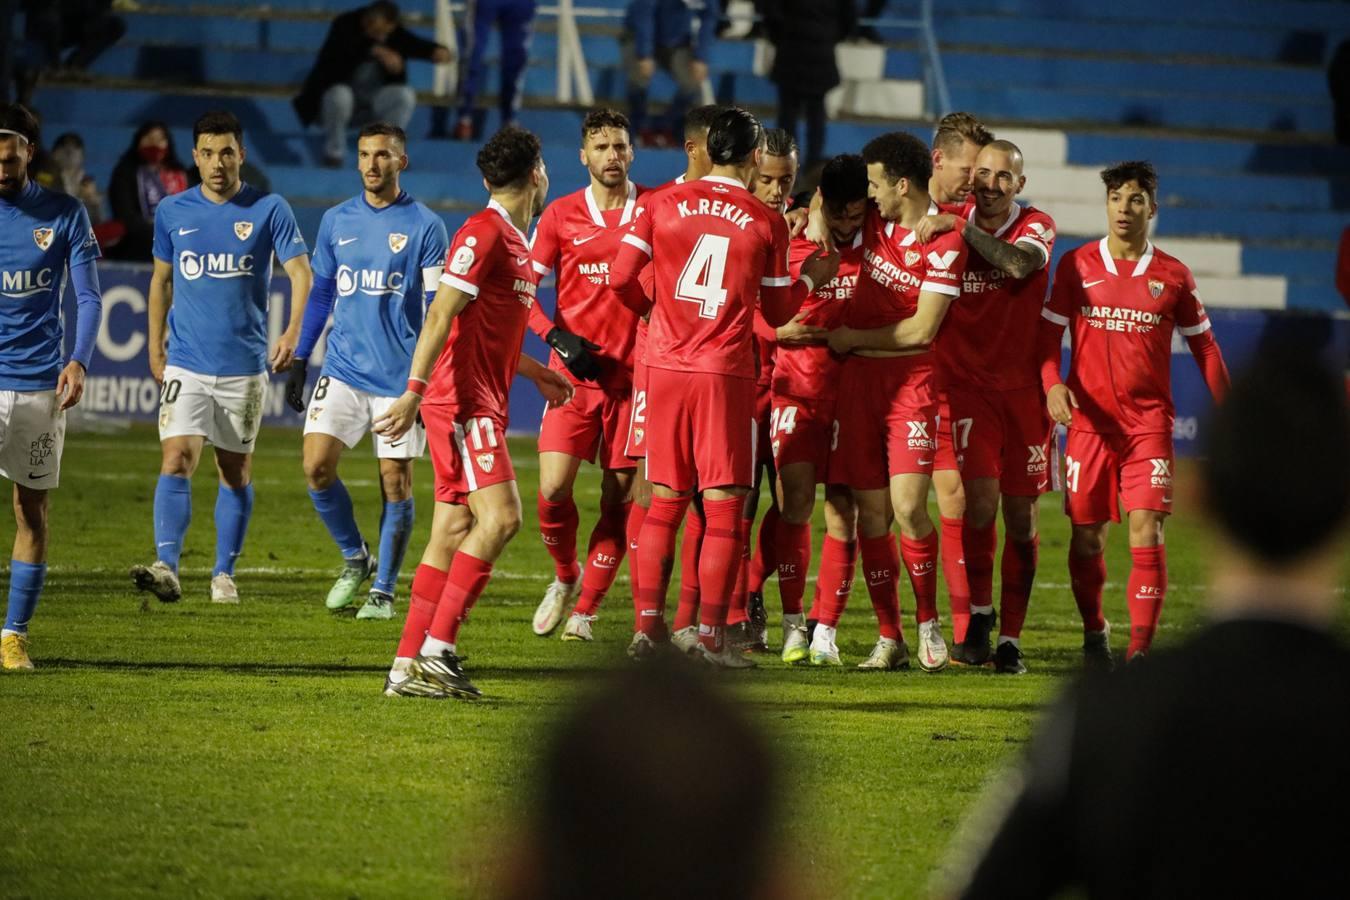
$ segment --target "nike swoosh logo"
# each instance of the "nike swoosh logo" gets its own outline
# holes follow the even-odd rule
[[[920,465],[932,465],[933,461],[931,460],[919,460],[918,463]]]
[[[156,547],[170,546],[178,542],[171,541],[169,542],[161,542],[157,543]]]
[[[401,446],[406,443],[406,439],[395,443],[390,443],[388,446],[391,448],[396,448]]]
[[[39,473],[31,473],[31,471],[28,475],[29,479],[38,479],[46,477],[50,475],[50,472],[38,474]]]
[[[522,258],[516,258],[516,264],[523,267],[527,265],[529,261],[529,257],[524,257]]]
[[[186,229],[181,227],[178,231],[178,236],[185,236],[196,232],[200,230],[199,228]]]
[[[1084,289],[1092,287],[1105,282],[1103,278],[1102,280],[1090,281],[1083,281],[1082,286]]]
[[[354,238],[339,239],[337,242],[338,246],[341,247],[356,241],[360,238]]]
[[[241,443],[247,444],[252,442],[254,438],[250,438],[246,439],[241,439]]]
[[[597,234],[593,234],[585,238],[574,238],[572,242],[574,246],[579,246],[588,242],[598,236]]]

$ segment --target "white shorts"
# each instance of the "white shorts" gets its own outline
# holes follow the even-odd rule
[[[65,413],[59,409],[59,401],[55,390],[41,391],[0,391],[0,475],[18,484],[38,491],[58,487],[66,421]]]
[[[203,436],[218,449],[247,454],[255,450],[254,442],[260,427],[269,379],[265,372],[246,376],[215,376],[199,374],[176,366],[169,366],[165,369],[159,418],[160,441],[177,436]]]
[[[315,433],[326,434],[341,440],[348,449],[354,448],[371,428],[374,421],[385,413],[398,398],[381,396],[351,386],[331,376],[321,376],[316,384],[307,410],[303,434]],[[414,424],[413,428],[394,442],[383,436],[372,433],[376,458],[415,459],[422,457],[426,445],[425,430],[420,424]]]

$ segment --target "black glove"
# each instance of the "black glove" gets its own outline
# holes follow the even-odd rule
[[[593,351],[600,351],[600,346],[584,338],[566,331],[558,327],[553,327],[545,337],[546,341],[573,375],[582,380],[595,381],[601,373],[600,361],[593,355]]]
[[[304,412],[305,407],[304,398],[304,393],[307,377],[307,359],[294,359],[291,364],[286,384],[286,398],[289,405],[297,412]]]

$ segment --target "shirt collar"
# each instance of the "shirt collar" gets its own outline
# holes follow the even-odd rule
[[[629,224],[633,215],[637,193],[636,185],[630,180],[627,185],[627,197],[619,223],[620,226]],[[588,187],[584,190],[588,210],[594,224],[601,228],[605,227],[603,213],[599,208],[594,196],[592,187]]]
[[[746,186],[737,180],[726,176],[711,175],[707,175],[699,180],[723,184],[730,186],[738,187],[744,190]]]
[[[1022,211],[1022,207],[1018,203],[1014,202],[1011,206],[1008,217],[1002,225],[997,230],[993,232],[993,236],[1001,238],[1019,217]]]
[[[1130,277],[1138,277],[1144,274],[1151,263],[1154,253],[1154,248],[1151,242],[1146,242],[1146,248],[1144,253],[1136,263]],[[1108,238],[1103,237],[1099,243],[1099,252],[1106,270],[1113,275],[1119,274],[1114,260],[1109,250]]]
[[[912,246],[915,242],[915,232],[911,229],[900,243],[899,246]],[[935,215],[939,214],[940,210],[939,206],[935,202],[930,199],[930,204],[927,215]],[[888,237],[892,237],[895,224],[894,220],[886,224],[886,233]]]
[[[520,229],[516,227],[507,210],[498,202],[492,198],[487,205],[488,209],[497,212],[502,218],[521,238],[522,242],[529,246],[529,242],[525,235]]]

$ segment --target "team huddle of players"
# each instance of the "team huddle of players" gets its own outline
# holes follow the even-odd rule
[[[1148,242],[1158,184],[1147,162],[1106,169],[1107,237],[1065,254],[1048,289],[1056,225],[1045,212],[1015,202],[1025,183],[1022,153],[961,112],[942,119],[931,148],[908,134],[888,133],[824,165],[818,192],[791,209],[798,157],[792,139],[736,107],[693,109],[685,124],[686,172],[658,190],[632,184],[630,125],[621,113],[598,109],[584,118],[580,154],[590,185],[545,206],[549,182],[537,137],[513,127],[492,137],[476,158],[491,200],[455,234],[398,187],[407,159],[403,132],[389,125],[368,125],[358,140],[362,193],[325,213],[311,264],[285,201],[242,184],[243,132],[229,114],[204,115],[193,134],[202,187],[165,200],[157,216],[150,312],[151,367],[163,386],[160,426],[164,460],[155,498],[156,561],[132,570],[137,586],[166,601],[179,599],[178,558],[190,516],[188,481],[209,439],[221,474],[212,600],[239,602],[233,573],[253,503],[249,468],[267,370],[290,370],[287,401],[305,413],[304,466],[315,508],[345,559],[326,606],[346,609],[373,577],[358,618],[392,618],[394,587],[413,525],[412,460],[431,449],[436,503],[385,693],[404,696],[477,698],[458,655],[459,631],[523,518],[506,436],[509,388],[516,374],[531,379],[548,401],[539,436],[539,530],[557,571],[533,619],[534,633],[583,642],[627,555],[635,614],[632,658],[679,651],[721,668],[748,668],[769,642],[762,587],[776,573],[783,608],[780,653],[785,663],[842,664],[835,637],[860,560],[880,636],[861,668],[894,669],[909,665],[899,603],[902,563],[915,604],[918,666],[932,672],[954,663],[1025,672],[1020,637],[1037,564],[1037,499],[1059,476],[1053,424],[1068,425],[1064,494],[1073,529],[1069,563],[1088,665],[1110,665],[1109,627],[1102,614],[1105,530],[1126,506],[1133,563],[1129,580],[1130,658],[1148,651],[1167,588],[1162,526],[1172,501],[1170,362],[1173,330],[1185,336],[1216,399],[1228,378],[1189,270]],[[374,434],[384,505],[377,552],[363,539],[337,465],[368,430]],[[292,322],[270,355],[264,338],[270,255],[276,254],[292,279]],[[573,488],[582,462],[600,463],[601,507],[581,566]],[[817,486],[824,486],[826,531],[810,610],[804,605]],[[331,314],[333,323],[321,373],[306,404],[307,362]],[[681,589],[672,625],[664,610],[682,524]],[[553,348],[548,367],[520,353],[527,325]],[[552,320],[534,302],[541,277],[556,273],[558,299]],[[950,654],[938,611],[937,568],[942,565],[953,623]],[[998,509],[1006,526],[998,612],[992,599]],[[750,536],[761,489],[773,498],[752,554]],[[1073,352],[1067,379],[1061,379],[1061,342],[1068,327]],[[931,522],[927,497],[936,485],[941,523]]]

